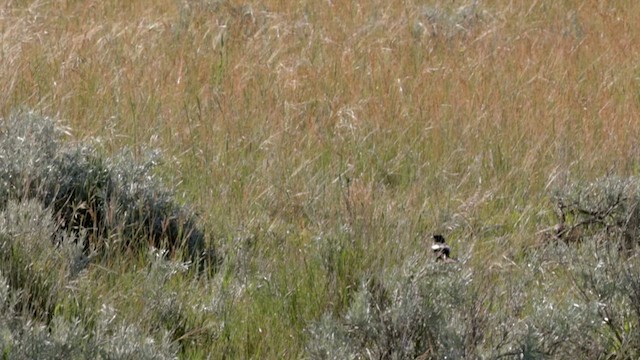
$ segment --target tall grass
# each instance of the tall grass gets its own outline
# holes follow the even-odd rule
[[[567,319],[592,326],[594,339],[616,339],[585,348],[585,356],[595,358],[604,353],[631,356],[637,314],[630,313],[602,335],[596,300],[577,278],[581,264],[562,272],[572,248],[552,259],[542,230],[557,224],[556,193],[612,174],[635,183],[638,170],[637,140],[640,135],[637,56],[640,33],[636,24],[637,2],[563,1],[516,2],[508,1],[238,1],[234,0],[84,1],[35,1],[6,1],[0,11],[0,132],[12,135],[7,119],[18,113],[61,120],[64,143],[91,142],[91,155],[106,160],[126,147],[133,150],[121,164],[143,163],[148,149],[161,148],[164,162],[153,175],[176,187],[179,206],[187,204],[201,215],[207,237],[225,257],[217,272],[204,276],[146,250],[90,262],[73,288],[73,296],[44,286],[47,302],[66,320],[78,319],[87,333],[101,334],[99,309],[113,309],[124,330],[131,323],[139,337],[165,341],[156,351],[193,358],[296,358],[326,355],[363,357],[460,356],[563,356],[583,344],[565,334],[578,330]],[[444,271],[429,264],[428,234],[444,232],[461,264],[449,275],[461,298],[452,297],[448,283],[434,283],[427,275]],[[376,304],[372,283],[390,293],[386,310],[367,315],[365,309]],[[454,323],[406,325],[407,308],[422,319],[456,319]],[[472,334],[474,320],[480,328],[518,330],[508,338],[493,330],[482,338]],[[354,333],[355,320],[371,319],[369,333]],[[1,157],[2,165],[31,169],[38,166]],[[35,273],[48,272],[49,262],[34,257]],[[551,335],[574,341],[575,348],[548,342]],[[464,274],[496,281],[469,286]],[[438,295],[445,309],[427,305],[430,291]],[[35,159],[60,156],[34,147]],[[327,349],[331,331],[344,336]],[[1,204],[21,202],[2,192]],[[51,327],[56,317],[35,318]],[[567,310],[556,317],[549,305]],[[168,275],[147,275],[166,267]],[[625,304],[621,294],[610,306]],[[635,287],[630,281],[619,294]],[[2,271],[14,291],[9,272]],[[631,266],[638,258],[627,253]],[[23,141],[10,135],[3,141]]]

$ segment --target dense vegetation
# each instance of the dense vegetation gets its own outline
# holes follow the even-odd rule
[[[637,359],[640,355],[640,204],[639,149],[640,70],[638,59],[640,2],[631,1],[305,1],[166,0],[45,2],[15,0],[0,4],[0,315],[0,348],[4,358],[119,358],[500,359]],[[430,235],[444,233],[458,263],[436,262],[430,248]]]

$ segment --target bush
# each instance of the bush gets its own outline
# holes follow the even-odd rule
[[[349,306],[345,314],[338,318],[327,314],[309,329],[310,339],[307,350],[311,359],[347,359],[351,358],[396,359],[416,358],[421,355],[437,358],[450,357],[459,358],[464,350],[462,344],[462,336],[450,328],[453,306],[459,299],[456,294],[464,282],[457,266],[441,266],[430,262],[420,265],[417,259],[411,259],[403,268],[390,271],[364,279],[358,291],[353,295]]]
[[[466,1],[463,5],[455,8],[444,6],[433,6],[427,5],[423,6],[419,17],[413,22],[412,33],[415,37],[419,37],[423,35],[428,35],[432,37],[442,37],[446,39],[451,39],[457,36],[466,36],[481,23],[489,21],[491,16],[488,11],[482,9],[478,1]]]
[[[16,305],[16,310],[35,316],[40,319],[50,319],[53,314],[59,293],[63,292],[69,278],[78,273],[86,263],[80,249],[73,242],[69,242],[58,248],[51,240],[55,235],[56,228],[49,210],[43,208],[41,204],[34,200],[28,200],[20,203],[12,201],[8,203],[5,210],[0,213],[0,270],[5,274],[7,283],[18,295]]]
[[[142,162],[135,161],[127,150],[112,158],[106,158],[90,145],[65,145],[60,137],[64,132],[53,120],[30,113],[18,112],[6,119],[0,138],[0,155],[8,164],[0,171],[0,205],[4,207],[10,199],[35,199],[51,209],[60,229],[77,233],[86,232],[85,252],[96,249],[108,255],[107,251],[138,251],[151,245],[175,251],[184,249],[191,259],[215,263],[215,251],[205,249],[205,237],[193,212],[175,201],[173,193],[158,181],[152,172],[157,162],[158,155],[154,153]]]
[[[577,302],[590,306],[599,325],[598,330],[601,339],[600,344],[609,359],[636,359],[640,357],[640,258],[637,253],[630,257],[626,254],[619,251],[619,247],[616,242],[603,246],[591,242],[585,244],[570,256],[569,265],[572,271],[571,275],[577,294]]]
[[[553,196],[559,223],[554,228],[554,237],[571,242],[579,242],[589,238],[604,240],[620,240],[625,249],[630,250],[637,245],[640,234],[640,210],[638,206],[640,202],[640,187],[637,179],[632,177],[624,178],[613,176],[607,176],[587,184],[575,183],[555,190]]]
[[[13,114],[7,119],[3,119],[0,131],[0,157],[3,166],[0,167],[0,206],[4,207],[9,199],[19,199],[35,196],[37,191],[51,166],[60,149],[60,139],[63,129],[57,127],[52,119],[46,117],[42,117],[30,112],[18,112]]]
[[[29,114],[17,114],[3,123],[4,128],[0,135],[0,152],[8,165],[1,169],[0,200],[0,347],[3,357],[15,359],[42,358],[81,358],[138,359],[175,358],[184,342],[193,340],[192,325],[187,320],[191,310],[167,283],[172,273],[187,271],[189,262],[170,262],[166,253],[188,251],[191,259],[198,257],[204,248],[204,235],[198,226],[197,219],[188,208],[177,204],[172,195],[152,173],[158,157],[150,156],[145,163],[135,162],[128,151],[111,158],[102,157],[94,147],[63,145],[61,133],[52,120]],[[151,259],[149,268],[138,269],[136,286],[143,291],[143,299],[150,299],[139,319],[125,314],[121,316],[112,308],[82,291],[87,286],[83,272],[96,254],[94,250],[109,256],[141,251],[145,253],[138,259]],[[157,244],[169,250],[147,251],[150,245]]]
[[[166,332],[159,334],[159,340],[145,335],[134,325],[114,321],[118,318],[113,309],[104,305],[98,317],[93,330],[89,329],[77,319],[68,320],[61,316],[54,316],[48,326],[31,319],[28,315],[14,312],[16,300],[9,290],[8,282],[0,272],[0,346],[3,358],[16,359],[58,359],[62,358],[75,359],[177,359],[177,350]]]
[[[639,262],[637,257],[623,261],[619,252],[601,252],[596,240],[590,240],[576,249],[563,243],[552,244],[526,259],[525,266],[474,271],[465,264],[444,264],[417,258],[409,261],[399,269],[387,269],[365,279],[351,298],[348,308],[343,314],[326,314],[308,329],[307,356],[312,359],[438,359],[442,358],[531,359],[598,358],[626,359],[637,358],[639,326],[638,317]]]

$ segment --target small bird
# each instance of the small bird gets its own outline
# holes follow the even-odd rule
[[[451,250],[449,246],[445,243],[445,239],[442,235],[436,234],[438,235],[433,235],[434,244],[430,247],[436,255],[436,261],[442,261],[448,263],[457,262],[457,260],[451,257],[450,254]]]

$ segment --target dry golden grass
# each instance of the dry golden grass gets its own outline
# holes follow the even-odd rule
[[[639,1],[433,1],[258,1],[251,2],[203,0],[77,1],[7,1],[0,8],[0,114],[3,118],[18,108],[27,108],[63,119],[78,138],[99,137],[109,152],[124,146],[163,148],[167,154],[166,168],[181,184],[184,199],[194,203],[237,271],[251,278],[276,277],[280,293],[300,298],[282,300],[282,309],[268,314],[274,304],[241,295],[235,315],[245,323],[271,323],[272,329],[233,329],[225,349],[232,356],[244,346],[242,355],[294,356],[286,351],[300,352],[299,328],[329,307],[340,309],[346,290],[365,269],[380,268],[426,249],[418,248],[427,233],[441,230],[453,236],[452,247],[478,265],[515,258],[521,246],[536,242],[536,231],[553,223],[553,214],[547,203],[549,190],[572,179],[589,179],[608,173],[637,176],[640,132]],[[358,257],[343,260],[357,267],[320,274],[314,261],[321,240],[332,237],[353,241]],[[311,292],[313,276],[328,288]],[[505,240],[513,249],[494,253]]]

